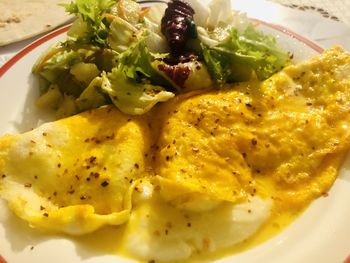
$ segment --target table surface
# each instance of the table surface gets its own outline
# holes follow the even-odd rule
[[[350,26],[350,0],[270,0],[272,1],[286,6],[295,9],[313,13],[317,13],[322,16],[333,20],[342,22]]]
[[[233,8],[245,12],[250,17],[259,19],[264,21],[281,25],[313,41],[324,48],[328,48],[336,44],[340,44],[346,49],[350,51],[350,0],[260,0],[232,0],[232,4]],[[24,47],[43,35],[41,35],[16,43],[0,47],[0,66]]]

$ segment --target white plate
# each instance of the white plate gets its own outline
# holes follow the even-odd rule
[[[349,224],[350,214],[350,157],[344,164],[339,177],[332,188],[327,198],[320,198],[313,203],[302,216],[281,233],[263,244],[245,252],[217,261],[219,262],[254,263],[252,262],[275,263],[313,263],[342,263],[350,253],[350,228]],[[52,263],[71,262],[117,263],[129,261],[97,249],[77,240],[73,241],[69,237],[44,235],[28,227],[25,223],[9,212],[3,202],[0,202],[0,254],[10,263],[29,263],[48,262]],[[35,108],[34,103],[38,95],[37,83],[31,73],[31,67],[41,53],[52,44],[64,39],[68,27],[63,27],[31,44],[0,68],[0,134],[23,132],[35,127],[43,120],[49,120]],[[322,51],[317,45],[281,27],[260,22],[261,29],[275,36],[282,47],[294,54],[294,60],[299,61],[305,59]]]

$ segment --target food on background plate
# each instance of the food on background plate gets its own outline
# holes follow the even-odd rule
[[[138,115],[146,113],[157,103],[166,101],[179,94],[195,90],[213,88],[220,89],[230,83],[254,79],[263,80],[281,69],[290,62],[289,55],[278,47],[274,38],[261,32],[243,15],[231,9],[231,0],[214,0],[208,7],[195,0],[185,2],[178,0],[171,1],[168,5],[162,4],[142,9],[139,4],[132,0],[109,0],[89,1],[77,0],[66,6],[67,11],[78,17],[68,32],[66,40],[53,46],[40,57],[32,69],[39,80],[41,96],[37,103],[41,108],[55,110],[57,118],[69,116],[85,110],[112,103],[124,113]]]
[[[43,230],[73,234],[89,233],[105,225],[118,225],[123,230],[116,238],[119,254],[142,260],[171,261],[194,260],[201,256],[218,258],[223,248],[235,249],[233,245],[240,244],[243,250],[276,234],[276,225],[280,226],[279,230],[289,223],[314,200],[328,191],[336,178],[342,161],[349,148],[350,80],[349,76],[350,54],[336,47],[298,65],[291,65],[262,82],[255,80],[232,84],[218,90],[213,89],[188,92],[152,108],[149,112],[139,117],[122,113],[112,105],[90,110],[65,119],[47,124],[21,135],[8,135],[0,139],[0,196],[6,200],[13,211],[32,226]]]
[[[2,0],[0,3],[1,16],[0,21],[0,46],[23,40],[51,30],[60,25],[69,21],[72,17],[63,10],[58,4],[68,3],[71,1],[65,0],[49,0],[51,1],[39,0],[34,1],[26,0]]]

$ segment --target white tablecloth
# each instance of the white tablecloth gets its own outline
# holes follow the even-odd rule
[[[292,8],[304,11],[308,13],[317,13],[324,17],[337,21],[340,21],[350,26],[350,0],[269,0],[271,1],[282,4],[291,8]]]

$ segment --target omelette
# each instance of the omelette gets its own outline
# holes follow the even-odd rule
[[[250,195],[271,196],[285,208],[303,206],[327,191],[335,179],[340,164],[349,147],[350,75],[350,55],[339,48],[335,48],[325,52],[321,55],[298,65],[289,66],[262,83],[258,82],[240,83],[225,90],[213,91],[191,96],[187,94],[179,96],[170,103],[163,104],[161,111],[167,113],[163,120],[161,133],[159,137],[155,168],[162,184],[166,189],[169,184],[178,186],[176,191],[165,191],[164,197],[175,204],[185,206],[191,196],[206,195],[216,199],[237,202]]]
[[[350,143],[350,55],[337,46],[311,59],[296,65],[290,65],[263,82],[253,81],[234,84],[218,90],[200,90],[180,95],[169,101],[157,106],[145,115],[136,117],[123,114],[112,106],[106,106],[54,122],[45,124],[36,129],[20,135],[7,135],[0,139],[0,196],[7,201],[10,209],[31,226],[39,229],[78,235],[89,233],[108,225],[123,227],[119,252],[129,257],[145,260],[169,261],[190,259],[194,255],[202,254],[209,255],[260,235],[263,241],[275,234],[266,230],[276,221],[280,223],[286,218],[289,223],[314,200],[327,192],[335,180]]]
[[[82,234],[91,232],[105,225],[118,225],[127,221],[131,207],[131,195],[134,182],[145,169],[143,154],[149,143],[149,131],[144,120],[131,117],[122,114],[113,107],[104,107],[97,110],[88,112],[55,122],[45,124],[38,128],[22,135],[8,136],[3,137],[1,141],[0,165],[1,175],[0,191],[3,198],[8,201],[9,207],[20,217],[29,222],[31,226],[41,229],[72,234]]]

